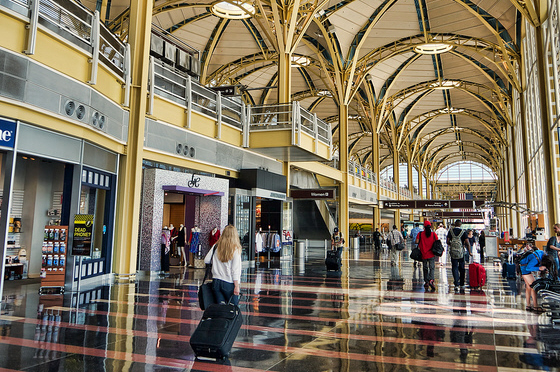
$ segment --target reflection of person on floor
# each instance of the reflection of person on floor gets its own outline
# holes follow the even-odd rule
[[[473,333],[471,328],[468,323],[469,322],[462,318],[467,315],[466,305],[466,301],[458,300],[453,302],[453,312],[457,315],[449,332],[451,342],[461,344],[459,347],[460,349],[460,358],[463,363],[465,363],[468,355],[468,350],[467,345],[472,343],[472,339]]]
[[[171,233],[166,225],[163,229],[161,236],[161,270],[163,274],[169,272],[169,257],[171,237]]]
[[[235,304],[239,304],[241,269],[241,245],[237,229],[232,225],[227,225],[224,230],[223,233],[216,244],[210,249],[205,258],[205,264],[212,264],[212,270],[213,280],[212,284],[214,296],[218,303],[230,301]],[[216,253],[212,256],[215,249]]]

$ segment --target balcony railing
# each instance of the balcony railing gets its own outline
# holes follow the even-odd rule
[[[93,13],[81,5],[71,0],[38,0],[32,2],[28,0],[0,0],[1,5],[29,18],[29,30],[27,43],[26,54],[34,54],[38,28],[39,24],[91,55],[92,68],[89,83],[96,84],[99,60],[126,83],[127,94],[129,88],[130,64],[129,49],[128,44],[122,42],[100,22],[100,17],[97,11]]]
[[[397,192],[397,185],[393,182],[392,181],[381,178],[380,181],[380,186],[390,191]]]
[[[364,167],[357,163],[350,161],[349,162],[349,174],[359,178],[366,181],[370,182],[374,184],[377,184],[377,180],[376,175],[373,171]]]
[[[183,106],[188,110],[189,115],[192,110],[208,116],[221,123],[227,124],[242,130],[245,116],[245,105],[241,102],[221,96],[221,94],[201,85],[193,79],[187,74],[170,67],[163,63],[152,58],[150,65],[151,69],[150,78],[151,83],[149,85],[150,93],[150,103],[148,109],[149,114],[153,113],[154,97],[156,95],[165,98]]]
[[[312,113],[302,108],[299,102],[295,101],[291,103],[256,106],[248,106],[248,129],[247,133],[257,131],[267,131],[292,130],[292,145],[300,145],[301,141],[301,134],[305,133],[315,138],[316,141],[323,143],[330,147],[329,153],[332,153],[332,140],[330,124],[325,122]]]

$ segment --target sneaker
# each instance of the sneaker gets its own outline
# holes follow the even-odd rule
[[[434,281],[435,280],[430,280],[429,283],[430,288],[433,290],[437,289],[436,288]]]
[[[427,282],[424,283],[424,288],[427,289],[428,289],[429,285],[429,283]]]

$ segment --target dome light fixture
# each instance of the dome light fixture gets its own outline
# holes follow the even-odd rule
[[[446,108],[440,109],[439,112],[443,114],[455,114],[460,113],[464,111],[464,109],[459,108],[447,107]]]
[[[255,8],[250,1],[234,0],[232,1],[220,1],[213,5],[211,9],[213,14],[221,18],[232,19],[244,19],[249,18],[253,16],[255,12]]]
[[[291,67],[303,67],[307,66],[311,64],[311,59],[305,56],[291,56]]]
[[[414,47],[414,51],[417,53],[421,54],[432,55],[441,54],[449,51],[453,49],[454,47],[455,46],[443,43],[423,43],[425,44],[420,44]]]
[[[434,89],[445,90],[459,87],[461,83],[460,81],[456,80],[441,80],[443,81],[438,81],[431,84],[430,83],[430,88]]]

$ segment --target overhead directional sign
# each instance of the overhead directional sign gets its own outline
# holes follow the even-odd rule
[[[313,200],[322,199],[336,199],[335,190],[333,189],[290,189],[290,196],[294,199],[309,199]]]
[[[484,204],[485,200],[384,200],[382,207],[388,209],[473,209]]]
[[[450,207],[450,201],[448,200],[416,200],[416,208],[419,209],[449,209]]]
[[[468,211],[460,212],[435,211],[431,212],[422,212],[422,216],[425,217],[430,217],[455,218],[474,218],[483,219],[483,215],[482,212]]]
[[[415,201],[413,200],[384,200],[383,203],[383,208],[392,209],[414,209],[415,207]]]

